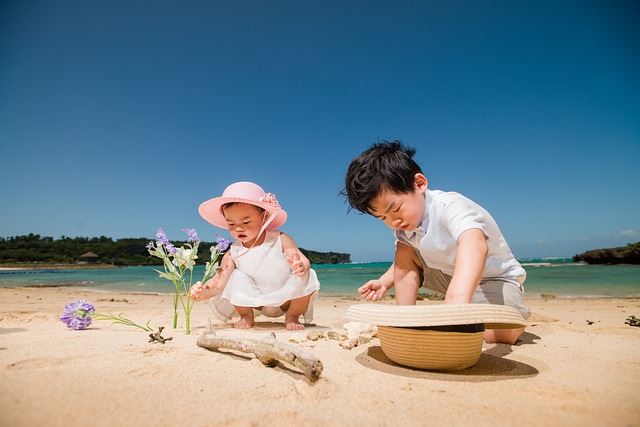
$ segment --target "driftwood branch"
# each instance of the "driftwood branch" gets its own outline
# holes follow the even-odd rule
[[[217,336],[214,332],[206,332],[199,336],[197,343],[200,347],[206,348],[210,350],[233,350],[245,353],[251,353],[255,355],[257,359],[265,365],[273,367],[279,361],[293,366],[299,370],[312,381],[316,381],[322,373],[323,365],[321,361],[308,352],[299,348],[283,343],[276,341],[275,334],[272,334],[264,340],[238,339]]]
[[[162,332],[164,328],[164,326],[159,326],[157,332],[153,332],[149,334],[150,339],[149,342],[152,343],[158,343],[165,344],[166,341],[169,341],[173,339],[173,337],[170,337],[166,338],[162,337]]]

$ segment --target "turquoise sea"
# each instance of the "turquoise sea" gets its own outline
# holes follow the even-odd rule
[[[529,297],[540,297],[540,294],[554,294],[559,297],[584,296],[631,296],[640,297],[640,266],[624,265],[609,266],[574,263],[569,259],[541,259],[521,259],[522,264],[528,273],[525,289]],[[126,267],[110,269],[0,271],[0,287],[15,287],[32,286],[37,287],[72,286],[104,291],[167,292],[172,292],[172,285],[165,280],[159,278],[153,267]],[[389,262],[362,263],[325,265],[314,265],[321,283],[321,295],[356,295],[357,288],[368,280],[379,277],[390,266]],[[201,267],[197,267],[193,277],[201,277],[202,273]]]

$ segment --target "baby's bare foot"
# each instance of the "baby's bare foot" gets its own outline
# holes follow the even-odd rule
[[[294,316],[286,315],[285,318],[285,326],[287,330],[301,330],[305,329],[304,325],[299,322],[299,316]]]
[[[249,315],[241,316],[241,319],[235,323],[233,324],[234,328],[243,329],[253,328],[254,321],[253,314]]]

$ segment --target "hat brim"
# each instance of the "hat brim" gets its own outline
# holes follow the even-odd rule
[[[526,327],[527,323],[517,309],[507,306],[491,304],[453,304],[419,305],[360,304],[349,307],[345,316],[349,320],[373,324],[381,326],[408,327],[420,327],[477,324],[485,324],[486,329],[510,329]]]
[[[261,208],[268,212],[271,217],[277,210],[276,216],[266,228],[272,230],[277,229],[285,223],[287,219],[287,214],[285,210],[276,207],[271,204],[241,198],[217,197],[208,200],[204,202],[199,206],[198,211],[206,221],[219,228],[229,229],[222,211],[222,206],[229,203],[244,203],[253,205]]]

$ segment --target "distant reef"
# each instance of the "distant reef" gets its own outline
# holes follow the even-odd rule
[[[32,264],[34,266],[46,266],[55,264],[102,265],[106,264],[120,266],[147,265],[157,265],[161,264],[160,260],[148,254],[146,246],[150,239],[146,238],[130,238],[114,239],[104,236],[90,238],[86,237],[69,237],[63,236],[57,239],[36,234],[31,234],[4,238],[0,238],[0,266]],[[350,254],[345,253],[312,251],[300,248],[302,252],[309,258],[312,263],[320,264],[351,263]],[[201,242],[198,251],[198,264],[204,264],[209,258],[212,242]],[[179,246],[185,243],[177,241],[173,243]]]
[[[591,250],[585,252],[574,256],[573,259],[576,262],[585,262],[589,264],[640,264],[640,242],[629,244],[623,247],[608,248]]]

